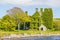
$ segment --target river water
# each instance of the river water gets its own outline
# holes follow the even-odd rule
[[[20,38],[6,38],[2,40],[60,40],[60,36],[48,36],[50,37],[46,36],[48,37],[32,37]]]

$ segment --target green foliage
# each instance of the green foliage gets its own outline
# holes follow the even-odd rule
[[[46,8],[45,8],[43,13],[42,11],[42,17],[43,23],[48,29],[52,29],[53,27],[53,16],[52,9],[50,8]]]
[[[14,8],[13,7],[11,11],[11,8],[8,12],[9,16],[16,19],[18,22],[18,20],[22,21],[26,21],[24,22],[29,21],[30,21],[29,18],[29,16],[27,14],[26,16],[27,10],[25,14],[24,12],[21,8],[15,7]]]
[[[38,29],[40,27],[41,23],[41,21],[42,21],[45,26],[49,29],[56,28],[57,24],[56,26],[56,23],[53,23],[53,16],[52,9],[50,8],[45,8],[43,13],[43,11],[42,7],[41,10],[40,10],[42,14],[42,18],[39,11],[38,13],[38,8],[36,8],[36,10],[34,14],[35,15],[29,16],[28,17],[28,12],[26,11],[25,13],[19,8],[16,7],[14,8],[13,9],[8,11],[8,14],[10,15],[6,15],[1,19],[0,20],[0,30],[8,31],[12,31],[17,29],[16,28],[20,29],[21,28],[27,27],[25,26],[28,25],[30,22],[30,29]],[[41,19],[42,19],[43,20],[41,20]],[[27,25],[27,23],[28,23],[28,24]],[[23,26],[24,27],[22,27],[22,26]],[[54,27],[53,28],[53,26],[54,26]]]
[[[55,31],[58,30],[58,26],[57,22],[53,22],[53,28]]]
[[[21,25],[22,23],[25,28],[25,22],[30,22],[30,19],[28,15],[27,14],[26,16],[27,12],[24,13],[24,12],[21,8],[15,7],[11,10],[11,8],[8,12],[9,16],[15,19],[16,19],[18,27],[18,29],[19,31],[21,27],[20,23]]]
[[[15,19],[10,18],[7,14],[6,16],[3,17],[0,23],[0,30],[11,31],[11,30],[15,30],[16,24],[16,23]]]
[[[55,25],[57,25],[56,28],[58,30],[60,30],[60,18],[54,18]]]
[[[29,28],[34,29],[38,29],[41,23],[41,21],[40,17],[41,19],[40,14],[38,11],[38,9],[37,7],[35,12],[31,17],[31,21],[30,25],[31,27]]]

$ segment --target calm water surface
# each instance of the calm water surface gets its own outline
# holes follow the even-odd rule
[[[13,38],[7,39],[9,38],[5,39],[2,40],[60,40],[60,36],[51,36],[49,37],[34,37],[22,38]]]

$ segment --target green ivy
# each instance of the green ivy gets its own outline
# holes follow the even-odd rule
[[[53,27],[53,17],[52,8],[45,8],[43,12],[42,13],[42,17],[43,23],[48,29],[52,29]]]

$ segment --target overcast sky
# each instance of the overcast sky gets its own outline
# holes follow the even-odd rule
[[[60,0],[0,0],[0,18],[7,14],[6,11],[14,7],[18,7],[24,10],[24,11],[28,11],[29,13],[27,14],[31,15],[35,12],[35,8],[38,8],[40,11],[40,8],[52,8],[53,10],[53,14],[56,19],[56,17],[59,18],[60,16]]]

